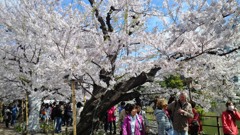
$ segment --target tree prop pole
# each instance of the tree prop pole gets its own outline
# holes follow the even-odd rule
[[[24,102],[25,104],[24,100],[25,100],[23,97],[21,104],[21,109],[22,107],[21,111],[21,115],[22,119],[21,118],[22,122],[22,134],[24,134]]]
[[[29,113],[28,108],[29,110],[28,105],[28,94],[26,94],[26,99],[25,106],[26,110],[25,108],[26,112],[26,125],[25,130],[27,134],[28,122],[28,114],[29,116],[28,111]]]
[[[76,132],[76,101],[75,97],[76,99],[75,92],[75,81],[71,81],[72,89],[72,96],[73,110],[73,135],[77,135]]]

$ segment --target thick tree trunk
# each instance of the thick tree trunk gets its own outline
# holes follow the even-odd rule
[[[41,101],[42,97],[40,95],[36,94],[34,92],[30,95],[29,96],[29,108],[30,110],[29,117],[28,132],[31,133],[35,133],[39,131],[40,130],[39,115],[41,105]]]
[[[100,123],[101,120],[102,122],[106,111],[111,107],[116,104],[120,102],[120,101],[129,100],[133,99],[140,96],[140,93],[138,92],[137,91],[122,95],[121,93],[112,91],[109,91],[105,94],[108,95],[107,97],[102,99],[102,100],[97,99],[93,99],[93,98],[88,101],[85,106],[84,109],[81,114],[80,121],[77,126],[77,134],[80,135],[87,135],[94,134],[95,130],[99,128],[98,127]]]
[[[93,92],[94,97],[91,97],[91,99],[87,101],[82,112],[80,117],[80,121],[77,125],[77,135],[89,135],[94,134],[95,130],[98,129],[98,128],[100,121],[103,121],[104,116],[107,110],[114,105],[122,101],[130,100],[140,96],[140,93],[137,91],[130,91],[139,86],[140,86],[146,82],[152,81],[152,79],[160,68],[156,67],[151,70],[147,73],[143,72],[139,76],[130,78],[129,80],[122,82],[119,83],[115,85],[114,90],[107,90],[99,86],[95,86]]]

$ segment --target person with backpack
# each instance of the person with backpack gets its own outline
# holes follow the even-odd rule
[[[188,127],[189,129],[188,120],[189,118],[193,118],[193,114],[191,105],[187,100],[187,94],[185,92],[181,92],[179,95],[179,99],[172,102],[172,103],[168,105],[167,110],[170,111],[171,111],[171,115],[173,126],[174,131],[174,135],[188,135]]]
[[[229,101],[226,104],[226,111],[222,112],[221,119],[222,117],[222,123],[223,131],[224,135],[238,135],[239,132],[238,129],[236,122],[238,120],[240,120],[240,114],[236,108],[234,107],[233,102]]]

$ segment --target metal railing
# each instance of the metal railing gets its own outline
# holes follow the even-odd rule
[[[207,118],[216,118],[216,122],[218,122],[216,124],[218,125],[216,125],[202,124],[203,128],[204,126],[209,127],[216,127],[217,129],[218,135],[221,135],[220,128],[222,128],[222,126],[220,124],[220,120],[218,120],[222,117],[220,116],[211,116],[203,115],[199,117],[204,118],[204,117]]]

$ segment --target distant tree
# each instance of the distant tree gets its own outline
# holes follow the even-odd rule
[[[181,79],[180,75],[169,75],[171,76],[164,77],[164,80],[159,82],[160,85],[165,88],[174,88],[172,89],[176,88],[180,90],[183,90],[185,85],[184,84],[184,80]]]

